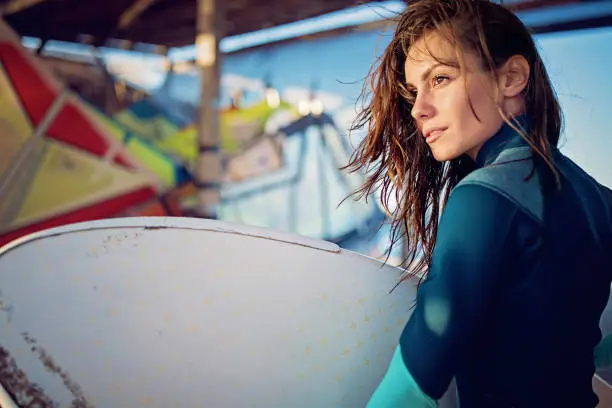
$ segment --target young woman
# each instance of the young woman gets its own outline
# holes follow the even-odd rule
[[[612,214],[610,193],[557,149],[562,123],[560,108],[544,65],[528,30],[516,16],[498,4],[482,0],[411,0],[400,17],[393,38],[371,75],[372,96],[354,128],[366,127],[368,133],[354,155],[349,169],[369,168],[369,177],[358,194],[382,188],[385,206],[394,190],[398,204],[393,231],[407,231],[409,250],[408,275],[427,266],[428,275],[420,285],[415,306],[387,372],[371,399],[368,407],[433,407],[455,377],[461,408],[596,407],[598,399],[592,390],[595,347],[601,338],[599,319],[608,299],[612,270]]]

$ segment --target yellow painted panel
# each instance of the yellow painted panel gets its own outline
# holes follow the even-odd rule
[[[0,175],[4,173],[11,164],[12,160],[25,142],[31,135],[33,130],[28,117],[21,107],[20,101],[3,67],[0,66]]]
[[[132,172],[105,162],[98,157],[53,141],[48,141],[47,152],[42,161],[37,174],[30,187],[29,192],[14,223],[21,224],[58,215],[88,205],[108,199],[150,184],[149,176],[138,172]]]

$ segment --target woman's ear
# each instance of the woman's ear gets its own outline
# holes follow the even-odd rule
[[[514,55],[507,60],[498,71],[498,88],[501,95],[507,98],[511,98],[521,94],[526,87],[529,79],[530,71],[530,67],[528,62],[522,55]]]

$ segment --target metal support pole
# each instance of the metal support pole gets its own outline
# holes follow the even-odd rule
[[[320,151],[317,153],[317,157],[319,184],[319,193],[321,214],[322,234],[323,239],[331,239],[332,232],[331,231],[331,220],[329,196],[329,190],[324,154],[331,154],[327,147],[323,125],[319,122],[317,126],[318,134],[318,139],[319,143],[317,147]]]
[[[197,125],[199,153],[195,171],[195,184],[197,188],[197,205],[194,215],[205,218],[216,218],[220,199],[220,187],[222,174],[221,163],[219,122],[220,66],[219,55],[220,25],[223,20],[220,8],[221,4],[215,0],[198,0],[196,51],[196,62],[201,74],[201,97]]]

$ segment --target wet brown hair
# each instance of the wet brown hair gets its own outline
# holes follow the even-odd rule
[[[530,77],[523,93],[530,126],[526,132],[515,119],[507,117],[499,110],[505,121],[525,138],[534,152],[543,160],[557,177],[550,158],[551,146],[556,146],[561,132],[562,116],[559,104],[544,65],[531,34],[518,17],[501,5],[486,0],[411,0],[399,16],[392,40],[371,70],[361,96],[368,102],[358,115],[350,131],[365,129],[367,133],[353,154],[349,163],[344,169],[351,171],[365,170],[366,177],[363,185],[352,195],[357,199],[367,197],[377,189],[381,188],[381,202],[388,213],[392,215],[391,242],[388,252],[404,236],[407,244],[403,266],[407,269],[402,280],[429,269],[437,236],[439,214],[452,189],[476,166],[472,160],[464,156],[443,163],[436,161],[411,116],[412,104],[407,94],[404,67],[408,51],[413,44],[427,34],[435,31],[448,34],[448,38],[458,51],[460,65],[465,51],[474,53],[482,63],[482,67],[493,75],[513,55],[523,56],[530,65]],[[391,214],[388,203],[394,194],[397,205],[396,210]]]

